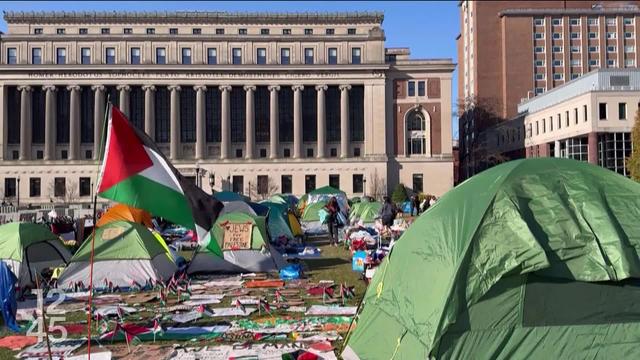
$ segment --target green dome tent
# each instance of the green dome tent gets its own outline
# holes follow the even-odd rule
[[[40,274],[43,269],[62,266],[66,265],[71,257],[71,255],[57,236],[44,226],[39,224],[31,223],[22,223],[16,222],[5,224],[0,226],[0,259],[7,264],[18,280],[18,286],[35,286],[36,274]]]
[[[225,272],[233,273],[248,272],[263,272],[276,271],[284,265],[284,260],[278,252],[270,247],[266,227],[265,217],[251,215],[243,213],[229,213],[219,216],[211,230],[210,241],[217,241],[220,248],[223,252],[223,259],[209,251],[206,244],[202,244],[195,253],[187,270],[190,273]],[[250,225],[248,229],[249,234],[244,245],[237,248],[231,248],[225,238],[226,234],[242,239],[240,231],[233,233],[234,228],[239,228],[244,225]]]
[[[269,207],[269,211],[267,221],[268,232],[272,241],[275,241],[281,237],[284,237],[291,240],[295,238],[289,223],[288,215],[290,210],[286,204],[276,203],[269,201],[264,201],[259,204]]]
[[[364,223],[373,223],[379,212],[383,204],[379,202],[370,202],[366,201],[355,204],[351,209],[349,216],[349,221],[361,221]]]
[[[344,359],[472,359],[555,359],[640,358],[640,260],[637,250],[640,246],[640,185],[611,171],[586,163],[564,159],[542,158],[513,161],[497,166],[471,178],[446,194],[407,230],[378,269],[365,295],[355,328],[347,340],[343,355]]]
[[[115,221],[98,228],[95,233],[93,279],[95,283],[103,284],[105,279],[112,282],[114,286],[126,287],[131,286],[134,281],[141,285],[148,281],[168,280],[177,270],[177,266],[173,261],[167,246],[162,237],[157,237],[143,225],[124,221]],[[80,281],[87,286],[89,282],[89,275],[92,237],[89,237],[72,257],[68,266],[62,273],[58,281],[58,287],[66,288]]]

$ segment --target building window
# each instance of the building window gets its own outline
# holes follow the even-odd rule
[[[147,28],[146,30],[146,34],[152,35],[150,34],[155,34],[155,28]]]
[[[580,39],[580,33],[575,32],[571,32],[573,33],[570,33],[570,38],[573,39]]]
[[[625,39],[630,39],[634,37],[632,32],[625,32]]]
[[[330,174],[329,177],[329,186],[338,189],[340,188],[340,175],[338,174]]]
[[[626,17],[623,19],[624,25],[634,25],[633,18],[626,18]]]
[[[606,38],[609,39],[616,39],[617,37],[617,33],[613,32],[607,32],[606,34]],[[625,34],[626,36],[626,33]]]
[[[331,28],[328,28],[325,30],[325,34],[328,35],[334,35],[335,33],[335,29]]]
[[[599,46],[589,46],[589,52],[591,53],[595,53],[599,52]]]
[[[41,34],[43,33],[43,29],[41,28],[34,28],[34,34]]]
[[[557,115],[557,128],[560,129],[562,128],[562,120],[561,115],[559,112]]]
[[[306,157],[311,158],[315,157],[314,156],[314,149],[312,148],[307,148],[306,151]]]
[[[156,48],[156,64],[166,64],[166,49],[164,48]]]
[[[92,150],[86,150],[85,153],[85,159],[90,160],[92,159]]]
[[[292,192],[292,175],[281,175],[281,193],[286,194],[291,194]]]
[[[316,175],[305,175],[305,193],[308,193],[316,189]]]
[[[127,35],[132,34],[133,34],[132,28],[124,28],[123,31],[123,33]]]
[[[347,30],[347,34],[350,35],[355,35],[356,33],[356,28],[348,28]]]
[[[570,122],[569,117],[569,111],[565,111],[565,125],[567,128],[570,124],[568,123]]]
[[[285,35],[291,35],[291,29],[282,29],[282,34]]]
[[[631,133],[627,132],[622,132],[618,133],[603,133],[598,135],[598,164],[603,167],[611,170],[625,176],[629,175],[626,166],[626,159],[630,156],[632,148]]]
[[[246,139],[246,92],[242,86],[233,86],[229,97],[230,105],[230,130],[231,142],[236,143],[244,143]]]
[[[256,60],[257,64],[262,65],[266,64],[266,48],[259,48],[257,49]]]
[[[202,33],[202,29],[200,28],[193,28],[192,30],[192,34],[195,35],[200,35]]]
[[[306,28],[308,29],[304,29],[304,34],[307,35],[312,35],[313,33],[313,29],[312,29]]]
[[[4,185],[4,189],[5,189],[4,193],[4,197],[7,198],[12,198],[16,197],[16,178],[5,178]]]
[[[421,193],[424,191],[423,184],[423,174],[414,174],[412,175],[412,179],[413,191],[416,193]]]
[[[536,125],[535,128],[536,135],[539,135],[539,123],[537,120],[535,124]]]
[[[238,158],[242,158],[243,156],[243,149],[239,148],[235,149],[235,157]]]
[[[581,64],[581,60],[579,59],[572,59],[570,62],[571,66],[580,66]]]
[[[337,157],[337,148],[333,147],[334,148],[330,148],[330,157],[335,158],[333,157]]]
[[[536,46],[534,49],[535,53],[543,53],[545,52],[544,47],[545,46]]]
[[[625,66],[628,67],[634,67],[635,65],[635,59],[625,59]]]
[[[360,147],[354,147],[354,157],[360,157],[361,155],[361,151]]]
[[[570,25],[580,25],[580,19],[578,18],[571,18],[570,21]]]
[[[244,189],[244,181],[243,176],[235,175],[232,178],[232,191],[236,193],[242,194]]]
[[[553,66],[563,66],[563,60],[553,60]]]
[[[425,96],[425,81],[418,81],[418,96],[422,96],[421,97]]]
[[[611,26],[616,26],[616,18],[615,18],[610,17],[606,18],[606,25]]]
[[[306,48],[304,49],[305,59],[305,64],[314,64],[314,49],[312,48]]]
[[[285,158],[289,158],[291,157],[290,150],[289,148],[284,148],[283,151],[283,157]]]
[[[141,55],[140,48],[135,47],[130,49],[130,63],[133,64],[140,64],[141,62]]]
[[[589,61],[589,65],[592,66],[599,66],[599,60],[597,59],[590,59]]]
[[[266,158],[267,156],[267,150],[265,148],[261,148],[259,151],[259,157],[262,158]]]
[[[56,51],[56,63],[59,64],[65,64],[66,62],[66,48],[57,48]]]
[[[607,46],[607,52],[611,53],[616,52],[616,46]]]
[[[281,48],[280,51],[280,63],[284,65],[286,65],[290,64],[290,49],[288,48]]]
[[[353,192],[354,193],[363,193],[364,189],[364,176],[361,174],[354,174],[352,178]]]
[[[156,118],[155,139],[157,143],[165,143],[169,142],[170,121],[169,117],[170,111],[170,95],[166,86],[158,86],[155,95],[155,114]]]
[[[589,121],[588,120],[587,106],[583,105],[583,121],[585,122]]]
[[[610,67],[614,67],[618,64],[617,63],[615,59],[608,59],[607,61],[607,65]]]
[[[212,64],[217,64],[217,49],[215,48],[208,48],[207,51],[207,64],[214,65]]]
[[[56,34],[61,35],[65,34],[65,32],[66,32],[64,28],[57,28],[56,30]]]
[[[421,112],[417,110],[413,110],[407,117],[406,129],[407,147],[407,155],[421,155],[426,153],[426,122]]]
[[[625,53],[631,53],[635,52],[635,47],[633,46],[625,46],[624,49]]]
[[[599,22],[598,18],[588,18],[588,25],[598,25],[599,23]]]
[[[329,48],[328,51],[328,64],[334,65],[337,64],[337,48]]]
[[[233,48],[232,51],[232,64],[237,65],[242,64],[242,52],[241,48]]]
[[[627,119],[626,108],[626,103],[618,103],[618,116],[619,120],[625,120]]]
[[[545,133],[546,133],[546,119],[543,118],[542,121],[542,132]]]
[[[580,53],[581,51],[581,50],[580,46],[571,46],[570,49],[571,53]]]
[[[407,92],[409,97],[411,97],[415,96],[415,81],[408,81],[408,92]]]
[[[534,25],[537,26],[543,26],[544,24],[544,18],[534,18]]]
[[[239,29],[238,30],[238,34],[241,35],[247,35],[247,29],[245,28],[241,28]]]
[[[570,79],[571,77],[571,80],[575,79],[579,77],[580,77],[581,74],[579,73],[572,73]]]
[[[575,124],[578,124],[579,120],[578,122],[578,108],[574,108],[574,120]]]
[[[41,64],[42,62],[42,49],[40,48],[32,48],[32,64]]]
[[[7,51],[7,64],[17,64],[17,49],[15,48],[8,48]]]
[[[562,19],[560,18],[555,18],[553,19],[552,20],[552,24],[555,25],[562,25]]]
[[[561,53],[563,50],[562,46],[553,46],[552,48],[552,52],[555,53]]]
[[[545,77],[543,73],[538,73],[536,74],[535,75],[535,79],[538,80],[545,80]]]
[[[545,65],[545,61],[543,60],[535,60],[535,66],[538,67],[544,67]]]
[[[105,60],[106,64],[115,64],[116,55],[115,54],[115,48],[109,47],[105,49]]]
[[[225,33],[225,32],[224,28],[217,28],[215,31],[216,35],[224,35]]]
[[[553,39],[562,39],[562,34],[560,33],[553,33],[552,36]]]
[[[550,125],[550,131],[553,131],[554,129],[554,127],[553,116],[550,116],[549,127]]]
[[[191,48],[182,48],[181,53],[182,51],[182,64],[189,65],[191,64]]]
[[[40,197],[41,195],[41,178],[30,178],[29,185],[29,197]]]
[[[91,64],[91,49],[89,48],[81,48],[81,64]]]
[[[540,87],[536,87],[535,90],[535,94],[538,95],[542,94],[544,92],[544,88]]]
[[[106,34],[110,34],[110,29],[108,28],[101,28],[101,34],[106,35]]]
[[[544,39],[544,33],[535,33],[534,35],[534,39]]]
[[[588,38],[591,39],[597,39],[597,33],[595,32],[589,32],[588,34]]]
[[[257,187],[256,185],[257,194],[262,196],[269,195],[269,176],[267,175],[258,175],[257,178]]]
[[[599,119],[602,120],[606,120],[607,118],[607,104],[605,103],[599,103]]]
[[[80,177],[79,180],[79,196],[82,197],[90,196],[91,194],[91,179],[88,177]]]
[[[169,34],[173,35],[177,35],[178,33],[178,29],[176,28],[170,28],[169,30]]]
[[[66,194],[66,178],[62,177],[55,177],[54,180],[54,196],[57,197],[64,197]]]
[[[352,48],[352,64],[360,64],[361,62],[361,48]]]
[[[180,101],[179,111],[180,117],[180,141],[183,143],[194,143],[196,138],[196,92],[193,87],[183,87],[179,93]]]

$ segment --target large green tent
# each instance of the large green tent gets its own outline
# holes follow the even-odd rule
[[[375,202],[363,201],[353,205],[349,214],[349,221],[361,221],[364,223],[373,223],[379,212],[382,206],[381,202]]]
[[[91,244],[94,238],[94,258],[93,281],[102,284],[106,281],[112,282],[114,286],[126,287],[132,285],[134,281],[141,285],[149,281],[167,280],[177,271],[177,267],[164,240],[160,237],[155,235],[142,224],[123,221],[114,221],[98,228],[92,236],[87,239],[73,256],[68,267],[63,271],[58,281],[59,286],[65,288],[81,281],[86,285],[89,283],[91,250]]]
[[[492,168],[466,181],[445,195],[413,224],[399,240],[378,269],[365,295],[355,328],[349,336],[343,354],[344,359],[600,359],[640,358],[640,257],[640,185],[613,172],[587,163],[564,159],[542,158],[513,161]]]
[[[236,212],[224,214],[218,217],[211,231],[210,241],[217,241],[219,246],[223,251],[223,257],[218,256],[209,251],[207,244],[202,244],[197,250],[192,259],[187,271],[191,273],[224,272],[236,273],[241,272],[267,272],[277,270],[284,265],[284,261],[279,253],[269,245],[269,240],[266,225],[266,218],[261,216],[253,216],[249,214]],[[225,229],[229,224],[249,224],[251,230],[248,248],[236,249],[225,249],[224,243]]]
[[[267,220],[267,226],[269,235],[272,241],[275,241],[280,238],[284,237],[290,240],[294,240],[294,236],[290,227],[288,218],[289,210],[288,206],[285,204],[268,201],[264,201],[259,203],[269,208]]]
[[[43,225],[32,223],[20,223],[16,222],[5,224],[0,226],[0,260],[4,261],[14,274],[18,280],[19,286],[35,286],[35,275],[40,273],[43,269],[53,267],[63,266],[67,264],[71,256],[58,237]]]
[[[302,216],[301,219],[302,222],[311,222],[320,221],[319,212],[326,204],[326,202],[317,202],[312,204],[311,204],[306,207]]]

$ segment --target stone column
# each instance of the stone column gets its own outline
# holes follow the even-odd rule
[[[193,87],[196,92],[196,133],[195,156],[196,159],[203,159],[206,155],[206,138],[205,134],[206,126],[206,115],[205,96],[206,86],[202,85],[198,85]]]
[[[349,157],[349,95],[348,91],[351,89],[351,85],[340,85],[339,88],[341,92],[341,114],[340,123],[341,129],[340,136],[341,146],[340,157],[345,158]]]
[[[180,95],[179,91],[181,90],[180,86],[174,86],[169,86],[168,89],[171,93],[170,96],[171,105],[170,116],[170,158],[173,160],[178,159],[180,152]]]
[[[328,88],[328,85],[319,85],[315,87],[317,94],[317,158],[325,158],[326,136],[326,123],[325,100],[325,92]]]
[[[45,137],[44,160],[55,160],[56,127],[57,102],[56,93],[56,87],[52,85],[47,85],[42,87],[45,92]]]
[[[73,85],[66,87],[70,92],[70,131],[69,145],[68,160],[75,160],[79,159],[80,155],[80,95],[81,87],[77,85]]]
[[[94,91],[94,139],[93,160],[100,160],[100,154],[102,143],[102,131],[106,130],[105,117],[105,87],[102,85],[95,85],[90,88]]]
[[[560,141],[558,140],[557,139],[554,143],[554,157],[558,158],[561,157],[560,154]]]
[[[588,162],[592,164],[596,164],[597,166],[598,160],[598,133],[596,132],[590,132],[588,135]]]
[[[221,93],[221,150],[220,154],[221,159],[226,159],[229,157],[230,139],[230,92],[232,87],[228,85],[218,86]]]
[[[276,86],[269,86],[268,89],[270,92],[270,158],[275,160],[278,156],[279,124],[279,112],[278,91],[280,90],[280,86],[274,85]]]
[[[130,86],[128,85],[120,85],[115,88],[119,91],[119,107],[122,113],[128,118],[130,114],[129,115],[130,103],[130,98],[129,94],[130,90]]]
[[[32,133],[31,135],[32,119],[31,105],[32,97],[32,86],[20,86],[17,88],[21,93],[20,123],[20,137],[19,160],[30,160],[31,156],[31,145]]]
[[[155,93],[156,87],[153,85],[145,85],[141,87],[145,94],[145,112],[144,119],[145,123],[144,125],[145,133],[155,142]]]
[[[243,87],[246,92],[246,114],[246,133],[245,138],[246,148],[246,152],[245,159],[254,159],[255,129],[255,111],[254,94],[257,86],[248,85]]]
[[[293,111],[294,125],[294,141],[293,158],[301,158],[302,138],[302,92],[305,86],[299,85],[293,85],[292,88],[294,92],[294,107]]]

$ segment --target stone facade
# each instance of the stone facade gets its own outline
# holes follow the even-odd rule
[[[312,188],[327,185],[331,176],[338,176],[340,188],[351,195],[378,194],[402,182],[411,187],[419,177],[423,191],[440,195],[453,186],[451,131],[451,76],[455,66],[450,59],[410,60],[408,49],[386,49],[381,13],[297,14],[163,13],[10,13],[5,14],[9,32],[0,36],[2,55],[0,74],[0,176],[3,180],[5,198],[22,197],[22,202],[39,203],[68,195],[87,202],[97,175],[101,142],[107,101],[119,107],[135,125],[146,132],[186,176],[200,177],[198,183],[212,183],[214,190],[235,190],[254,195],[268,178],[270,191],[302,194]],[[408,113],[420,129],[407,128]],[[414,96],[405,89],[412,82]]]

